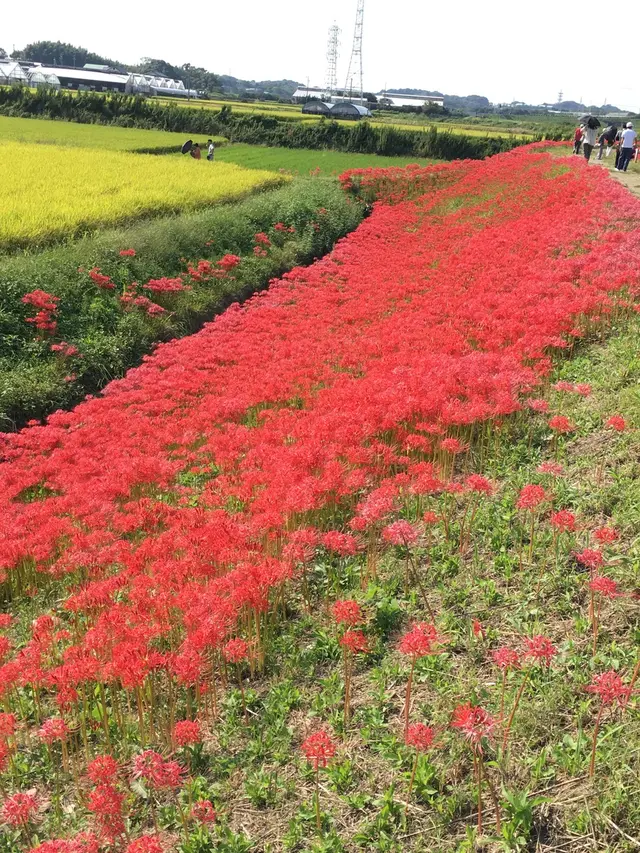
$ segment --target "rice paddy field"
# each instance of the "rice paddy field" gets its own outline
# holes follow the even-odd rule
[[[33,143],[3,142],[0,148],[0,248],[9,249],[21,246],[33,246],[94,228],[151,215],[182,211],[240,198],[255,190],[276,186],[288,179],[271,171],[245,169],[233,163],[219,163],[214,167],[204,159],[196,163],[192,158],[168,158],[103,149],[99,143],[93,148],[69,148],[56,145],[39,146]]]
[[[289,172],[302,175],[317,171],[324,175],[338,175],[349,169],[376,167],[382,168],[404,166],[414,163],[425,165],[435,161],[423,159],[383,156],[372,154],[358,154],[328,150],[288,149],[245,144],[228,144],[216,150],[216,160],[225,163],[233,163],[251,169],[260,169]]]
[[[174,146],[177,150],[185,140],[184,134],[163,131],[77,123],[44,119],[21,118],[0,116],[0,142],[8,141],[22,143],[53,144],[63,146],[88,147],[98,147],[102,150],[135,151],[166,151]],[[222,137],[216,137],[216,142],[223,142]]]

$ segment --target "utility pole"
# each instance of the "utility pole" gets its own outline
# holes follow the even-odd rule
[[[340,29],[335,22],[330,28],[327,51],[327,71],[325,84],[330,100],[337,90],[337,65],[338,61]]]
[[[357,0],[357,6],[353,45],[346,80],[346,87],[351,83],[351,89],[353,88],[352,81],[353,80],[352,73],[359,76],[359,86],[361,105],[363,102],[363,64],[362,55],[363,33],[364,7],[364,0]]]

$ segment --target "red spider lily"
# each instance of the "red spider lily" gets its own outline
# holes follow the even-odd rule
[[[442,639],[434,624],[423,623],[416,623],[401,639],[398,645],[398,650],[403,654],[411,657],[411,666],[406,689],[404,710],[405,736],[408,731],[413,677],[417,659],[432,654],[439,653]]]
[[[617,702],[620,707],[625,707],[630,695],[630,688],[626,686],[619,675],[614,670],[610,670],[594,676],[591,683],[586,689],[600,698],[600,705],[595,723],[589,771],[591,779],[595,774],[597,740],[601,718],[604,708],[611,706]]]
[[[97,266],[94,266],[88,273],[92,281],[100,288],[106,290],[112,290],[115,288],[115,284],[108,275],[102,274]]]
[[[466,477],[465,484],[466,488],[470,491],[490,495],[494,493],[494,486],[488,479],[481,475],[476,474],[472,474]]]
[[[27,826],[32,820],[38,807],[38,802],[35,796],[27,793],[18,792],[5,799],[1,813],[3,821],[10,826],[14,828],[22,828]]]
[[[87,807],[95,816],[100,835],[112,842],[125,833],[125,825],[122,815],[122,811],[125,795],[117,790],[113,785],[106,783],[101,783],[88,795]]]
[[[173,789],[180,785],[183,769],[176,761],[166,760],[159,754],[152,750],[148,750],[133,758],[133,777],[144,779],[153,790]]]
[[[304,754],[307,760],[312,766],[315,772],[315,803],[317,830],[320,831],[321,825],[321,821],[319,795],[319,768],[326,768],[330,759],[333,758],[336,752],[336,747],[335,743],[330,736],[324,729],[320,729],[306,738],[301,745],[301,750]]]
[[[516,505],[518,509],[522,509],[532,511],[537,508],[543,503],[549,500],[549,496],[543,487],[534,484],[530,484],[523,487],[520,492]]]
[[[341,556],[352,556],[356,554],[359,549],[357,540],[353,535],[340,532],[341,531],[329,531],[321,537],[322,543],[327,550],[335,553]]]
[[[87,767],[87,776],[96,785],[112,784],[117,777],[119,772],[119,764],[111,755],[100,755],[91,761]]]
[[[541,664],[548,669],[553,659],[557,655],[558,651],[549,638],[543,635],[537,635],[531,638],[524,638],[525,651],[520,661],[528,661]],[[531,668],[527,668],[523,677],[503,733],[502,750],[503,755],[506,754],[509,736],[513,722],[531,672]]]
[[[216,263],[220,268],[226,272],[228,272],[236,267],[240,264],[241,260],[239,256],[232,254],[226,254]]]
[[[491,740],[495,726],[495,719],[482,707],[467,703],[457,706],[454,710],[451,726],[457,729],[462,733],[469,744],[473,753],[478,789],[478,831],[482,833],[482,790],[483,780],[487,780],[495,804],[496,822],[499,829],[500,823],[500,810],[495,793],[484,766],[484,757],[483,742]]]
[[[358,630],[348,629],[339,640],[343,650],[344,675],[345,687],[344,714],[344,719],[345,729],[349,722],[350,716],[351,680],[353,664],[353,656],[359,653],[366,653],[370,651],[368,640],[362,631]]]
[[[136,256],[136,252],[135,250],[131,248],[132,249],[125,249],[120,251],[119,254],[120,257],[134,257]]]
[[[530,399],[526,401],[526,405],[532,410],[541,413],[547,413],[550,408],[549,402],[543,399]]]
[[[2,613],[0,616],[0,630],[7,628],[12,624],[13,618],[10,614]],[[37,420],[35,423],[38,424]]]
[[[38,730],[37,734],[40,740],[50,746],[56,741],[65,741],[69,733],[69,729],[63,718],[50,718],[44,722]]]
[[[559,434],[566,434],[575,431],[576,427],[569,420],[566,416],[556,415],[550,419],[548,425],[553,431]]]
[[[354,626],[360,624],[364,621],[364,617],[361,606],[354,600],[338,600],[333,604],[332,611],[336,623],[350,626]]]
[[[620,415],[612,415],[606,422],[604,426],[618,432],[624,432],[627,428],[627,424],[624,418]]]
[[[484,628],[480,621],[476,619],[472,619],[472,630],[474,637],[482,641],[486,640],[486,633]]]
[[[567,510],[560,510],[551,514],[549,520],[552,527],[559,532],[574,532],[576,528],[576,519],[574,514]]]
[[[491,655],[494,663],[499,667],[502,672],[501,699],[500,704],[500,720],[503,721],[504,717],[504,705],[507,675],[509,671],[520,669],[521,665],[521,658],[517,650],[504,646],[492,651]]]
[[[416,543],[420,535],[418,530],[408,522],[403,520],[399,520],[384,527],[382,531],[382,537],[388,544],[403,546],[407,547]]]
[[[202,733],[199,721],[184,720],[176,722],[173,732],[173,739],[176,744],[182,747],[193,744],[198,743],[202,741]]]
[[[154,280],[149,280],[146,284],[142,285],[142,288],[154,293],[173,293],[182,292],[190,288],[185,286],[183,281],[180,277],[172,279],[167,277]]]
[[[604,565],[604,558],[601,552],[593,549],[585,548],[580,552],[574,554],[576,561],[591,570],[592,572],[600,568]]]
[[[592,652],[595,657],[600,621],[600,603],[602,598],[612,600],[622,595],[616,582],[612,579],[603,575],[594,575],[589,582],[590,596],[590,601],[589,614],[592,625],[593,641]]]
[[[217,817],[216,812],[210,800],[196,800],[191,809],[190,816],[192,820],[205,825],[211,825],[215,822]]]
[[[610,544],[618,540],[619,534],[616,528],[604,526],[593,531],[594,538],[601,544]]]
[[[37,309],[35,316],[27,319],[28,323],[33,324],[38,331],[54,334],[57,328],[57,320],[55,319],[58,311],[58,304],[60,298],[39,289],[33,291],[24,295],[21,300],[25,305],[29,305]]]
[[[564,469],[562,465],[556,462],[547,461],[540,464],[536,469],[538,473],[545,474],[549,474],[555,476],[563,476],[564,472]]]
[[[431,511],[425,511],[423,515],[423,520],[425,523],[430,525],[435,524],[439,521],[439,518],[435,512]]]
[[[247,642],[241,638],[231,638],[223,647],[223,656],[227,662],[238,664],[247,659],[249,652],[249,647]]]
[[[29,849],[29,853],[99,853],[102,846],[101,841],[97,836],[90,832],[83,832],[71,838],[65,839],[56,839],[42,842],[35,847]]]
[[[144,835],[129,843],[126,847],[124,853],[164,853],[164,849],[157,835]]]
[[[415,723],[410,726],[405,735],[405,744],[412,747],[416,750],[408,792],[407,799],[411,796],[412,791],[418,764],[418,759],[420,754],[428,751],[432,748],[435,736],[435,730],[423,723]]]

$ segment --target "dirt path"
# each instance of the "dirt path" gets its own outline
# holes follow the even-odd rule
[[[614,171],[615,155],[612,150],[609,159],[605,158],[601,161],[597,161],[597,148],[592,155],[591,164],[595,165],[601,168],[605,168],[610,172],[611,176],[620,182],[636,195],[640,198],[640,161],[634,161],[629,165],[627,173]]]

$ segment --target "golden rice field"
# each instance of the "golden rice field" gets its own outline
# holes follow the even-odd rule
[[[0,142],[7,141],[27,143],[52,144],[81,147],[98,147],[102,149],[133,151],[179,149],[187,137],[183,134],[164,131],[128,128],[42,119],[0,116]],[[215,137],[216,142],[224,142],[224,137]]]
[[[231,163],[211,163],[204,159],[196,161],[189,157],[161,157],[106,150],[17,143],[0,141],[0,249],[40,244],[96,228],[149,215],[182,211],[238,198],[257,189],[278,185],[291,178],[268,171],[246,169]]]

